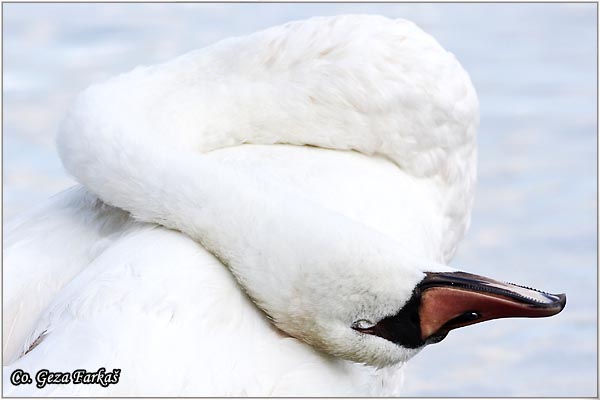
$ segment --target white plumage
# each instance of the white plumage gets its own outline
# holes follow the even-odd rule
[[[5,395],[199,395],[340,395],[399,395],[401,364],[417,352],[379,338],[352,333],[348,323],[363,318],[376,321],[398,311],[427,271],[444,271],[468,225],[475,177],[475,134],[478,122],[478,102],[469,78],[454,57],[411,22],[372,16],[344,16],[295,22],[240,38],[229,39],[155,67],[141,67],[83,91],[66,119],[59,136],[59,152],[66,168],[82,185],[62,193],[5,229],[4,339],[5,383],[13,370],[122,369],[121,381],[106,388],[96,385],[5,386]]]

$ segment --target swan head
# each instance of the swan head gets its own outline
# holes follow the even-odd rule
[[[545,317],[560,313],[566,304],[566,296],[562,293],[557,295],[460,271],[443,272],[427,272],[420,275],[405,274],[404,279],[394,282],[394,277],[382,277],[368,283],[369,273],[355,279],[344,277],[353,282],[351,290],[343,290],[344,281],[340,280],[313,298],[314,302],[307,300],[313,296],[304,296],[289,304],[294,308],[281,322],[281,327],[316,348],[338,357],[378,367],[383,367],[408,361],[427,345],[441,342],[451,330],[493,319],[512,317]]]
[[[512,317],[545,317],[559,313],[565,307],[566,297],[563,293],[557,295],[456,270],[440,265],[427,268],[417,261],[396,258],[397,263],[390,257],[359,257],[352,262],[331,265],[316,269],[309,268],[297,276],[294,285],[285,289],[289,293],[283,306],[265,307],[277,326],[295,338],[300,339],[317,349],[334,356],[372,366],[383,367],[406,362],[426,346],[442,341],[451,330],[494,319]],[[379,258],[380,264],[369,264]]]

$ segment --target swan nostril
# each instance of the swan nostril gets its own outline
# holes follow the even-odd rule
[[[471,311],[464,313],[460,318],[464,320],[465,321],[471,321],[476,320],[480,318],[480,316],[477,312]]]
[[[447,322],[444,326],[447,327],[453,326],[470,322],[472,322],[480,318],[481,318],[481,316],[478,312],[472,311],[467,311],[459,316]]]

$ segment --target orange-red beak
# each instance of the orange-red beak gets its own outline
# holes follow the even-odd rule
[[[463,272],[444,272],[442,273],[427,273],[426,277],[417,287],[421,294],[420,304],[418,312],[419,316],[421,339],[430,343],[434,343],[443,339],[450,330],[493,319],[512,317],[545,317],[555,315],[562,311],[566,303],[566,294],[551,294],[514,284],[501,282],[480,276]]]

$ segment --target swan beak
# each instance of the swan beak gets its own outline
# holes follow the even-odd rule
[[[427,273],[426,277],[417,287],[421,294],[421,299],[419,309],[419,316],[421,332],[421,339],[427,343],[436,343],[442,340],[450,330],[493,319],[512,317],[547,317],[557,314],[562,311],[566,303],[566,294],[551,294],[514,284],[501,282],[488,278],[463,272],[444,272],[442,273]]]

